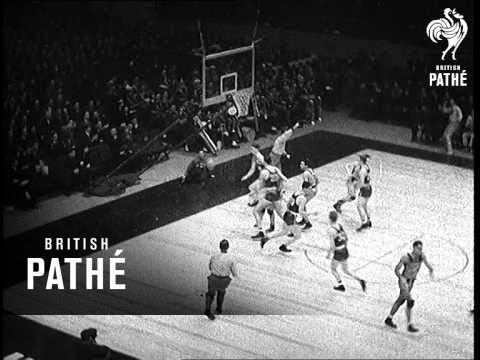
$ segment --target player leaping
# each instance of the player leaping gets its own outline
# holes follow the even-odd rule
[[[265,182],[269,176],[269,171],[265,168],[266,164],[264,157],[259,150],[258,145],[254,144],[251,147],[250,151],[252,154],[251,161],[251,165],[249,171],[241,179],[242,182],[250,178],[255,172],[257,169],[259,172],[259,178],[248,186],[249,192],[249,206],[255,206],[258,202],[258,194],[261,189],[265,187]]]

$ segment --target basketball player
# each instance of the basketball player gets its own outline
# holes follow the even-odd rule
[[[268,165],[265,168],[270,172],[269,177],[265,182],[265,187],[261,189],[258,195],[259,202],[254,209],[254,214],[256,221],[256,226],[258,229],[258,233],[251,238],[254,239],[262,239],[265,235],[262,229],[262,218],[264,213],[268,208],[271,219],[270,231],[274,231],[274,221],[272,222],[274,210],[282,217],[283,213],[281,209],[281,201],[287,179],[278,168]]]
[[[366,281],[357,276],[349,271],[347,262],[349,255],[347,247],[348,238],[341,224],[337,223],[338,216],[337,212],[331,211],[329,214],[330,225],[327,231],[330,242],[330,247],[326,257],[328,260],[333,252],[333,257],[331,263],[331,270],[333,275],[337,281],[337,285],[333,288],[338,291],[345,291],[345,288],[342,282],[342,280],[337,270],[339,263],[342,267],[343,272],[359,282],[361,287],[364,292],[366,291]]]
[[[292,244],[296,241],[301,238],[301,231],[300,227],[297,223],[295,214],[289,210],[284,201],[279,200],[276,204],[275,210],[277,210],[283,221],[283,225],[281,230],[276,233],[271,234],[267,236],[262,236],[260,244],[262,249],[269,240],[279,237],[285,236],[289,234],[294,234],[286,242],[279,247],[279,250],[283,252],[289,252],[293,251],[287,247]]]
[[[241,179],[241,181],[245,181],[251,177],[257,169],[259,171],[259,175],[258,179],[253,182],[249,187],[249,206],[255,206],[258,202],[258,193],[261,189],[265,187],[265,182],[269,176],[269,171],[265,167],[266,163],[264,157],[259,150],[259,146],[255,144],[252,144],[250,151],[252,153],[251,162],[251,166],[248,172]]]
[[[367,206],[369,200],[372,194],[372,189],[370,175],[370,168],[367,162],[369,155],[364,155],[366,156],[365,163],[361,167],[359,173],[359,190],[357,204],[357,208],[360,218],[361,222],[361,226],[356,230],[359,231],[371,227],[372,225],[369,212]]]
[[[282,170],[281,159],[284,155],[288,160],[291,156],[286,152],[285,147],[288,140],[292,135],[294,130],[295,130],[301,125],[297,122],[290,128],[285,131],[275,139],[270,155],[270,161],[271,165],[276,167]]]
[[[413,251],[401,257],[400,261],[395,268],[395,274],[398,278],[398,282],[400,290],[400,294],[392,307],[389,315],[385,320],[386,325],[392,328],[397,328],[397,325],[393,323],[392,319],[399,308],[405,301],[407,302],[406,309],[406,314],[408,326],[407,329],[410,332],[416,332],[419,330],[411,324],[411,310],[416,302],[412,299],[411,292],[413,285],[422,263],[426,265],[429,270],[431,279],[433,280],[433,269],[426,259],[425,255],[422,251],[423,245],[421,241],[418,240],[413,243]],[[401,273],[400,271],[403,266],[403,270]]]
[[[306,205],[309,198],[313,197],[314,189],[306,182],[302,182],[302,190],[293,193],[289,201],[287,206],[290,211],[297,215],[302,220],[298,222],[298,225],[305,225],[302,230],[310,229],[312,226],[306,209]]]
[[[341,213],[341,207],[344,203],[354,201],[356,197],[359,187],[359,177],[360,171],[363,165],[366,165],[367,160],[370,156],[366,154],[359,154],[360,160],[349,164],[346,164],[345,168],[347,172],[348,176],[346,184],[347,186],[347,196],[337,201],[333,206],[335,210],[339,213]]]
[[[307,198],[307,202],[309,202],[317,193],[318,178],[314,171],[308,165],[308,161],[304,160],[300,162],[300,168],[303,172],[302,177],[303,181],[304,182],[302,183],[307,185],[305,188],[310,188],[313,191],[310,191],[308,196]],[[303,184],[302,187],[304,189]]]

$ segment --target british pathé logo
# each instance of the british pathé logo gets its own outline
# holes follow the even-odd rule
[[[444,60],[447,53],[451,50],[451,56],[453,60],[456,60],[456,52],[461,43],[464,39],[468,31],[468,26],[463,16],[454,9],[446,8],[443,10],[444,18],[437,19],[432,21],[427,25],[426,32],[431,41],[435,43],[442,40],[447,40],[448,44],[447,48],[442,53],[441,59]]]

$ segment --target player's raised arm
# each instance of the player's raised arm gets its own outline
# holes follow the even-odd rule
[[[244,181],[251,177],[254,173],[256,168],[256,161],[254,157],[252,157],[251,160],[251,166],[247,173],[241,178],[241,181]]]
[[[430,277],[433,281],[434,277],[434,270],[430,263],[427,260],[425,255],[423,253],[422,255],[422,260],[426,267],[428,268]]]

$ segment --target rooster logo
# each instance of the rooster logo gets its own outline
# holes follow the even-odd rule
[[[456,61],[456,51],[468,32],[468,26],[462,15],[456,11],[456,9],[445,8],[443,12],[445,17],[431,21],[427,26],[426,31],[428,37],[435,43],[440,40],[445,39],[448,41],[448,46],[442,53],[441,59],[444,60],[447,53],[450,49],[453,49],[451,53],[452,59]]]

